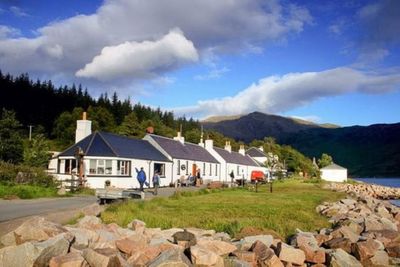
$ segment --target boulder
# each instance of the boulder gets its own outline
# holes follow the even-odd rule
[[[169,249],[171,250],[167,250],[162,253],[156,258],[148,264],[148,267],[188,267],[193,265],[190,261],[181,250],[177,249]]]
[[[227,258],[225,259],[224,260],[224,266],[235,267],[251,267],[253,266],[249,263],[245,261],[235,258]]]
[[[89,267],[89,265],[80,253],[76,252],[72,252],[74,253],[69,253],[65,255],[62,255],[56,256],[52,258],[51,259],[49,263],[49,267]]]
[[[342,237],[347,238],[353,243],[357,242],[359,240],[359,236],[357,233],[353,232],[353,229],[348,226],[342,225],[334,230],[331,234],[334,238],[337,238]]]
[[[172,236],[174,240],[174,243],[178,244],[178,242],[182,241],[187,243],[187,247],[196,245],[197,242],[196,239],[195,235],[193,233],[189,232],[185,229],[184,231],[180,231],[173,234]]]
[[[362,262],[371,257],[375,255],[379,248],[379,244],[377,243],[372,239],[368,239],[367,241],[363,241],[352,244],[352,253],[358,260],[362,261]]]
[[[398,231],[398,229],[396,223],[395,223],[390,220],[386,218],[381,218],[380,221],[382,225],[383,229],[383,230],[387,230]]]
[[[389,257],[387,252],[383,251],[377,251],[373,257],[366,259],[368,260],[363,261],[363,265],[366,266],[372,266],[376,267],[381,266],[389,266]]]
[[[211,237],[215,235],[215,230],[206,230],[198,228],[186,228],[187,231],[195,235],[198,240],[201,237]]]
[[[41,242],[26,242],[20,245],[14,246],[10,246],[0,249],[0,267],[7,267],[18,266],[22,267],[27,266],[48,266],[49,262],[51,258],[59,255],[63,255],[67,254],[71,242],[74,236],[68,233],[64,233]]]
[[[219,240],[227,242],[230,242],[231,240],[231,238],[229,234],[223,232],[219,232],[215,234],[211,237],[215,240]]]
[[[146,224],[142,221],[137,219],[135,219],[126,226],[131,229],[132,229],[136,232],[142,234],[144,233]]]
[[[329,257],[328,258],[328,266],[333,267],[340,267],[344,266],[349,267],[362,267],[362,264],[354,257],[343,250],[341,249],[335,249],[329,252],[328,253]]]
[[[270,256],[263,261],[263,265],[261,266],[272,267],[284,267],[284,265],[281,261],[275,254],[271,254]]]
[[[66,233],[67,229],[61,225],[46,220],[42,217],[34,217],[29,219],[19,226],[18,228],[4,236],[1,240],[1,243],[6,246],[13,245],[18,245],[30,241],[43,241],[62,233]]]
[[[199,240],[197,243],[197,245],[207,250],[213,251],[215,253],[220,256],[227,255],[231,253],[236,250],[237,250],[237,247],[230,243],[222,241],[214,240]]]
[[[190,250],[192,263],[198,266],[209,266],[222,267],[224,266],[224,262],[222,258],[217,254],[210,250],[204,248],[198,245],[190,246]]]
[[[74,238],[73,234],[67,233],[62,234],[58,235],[47,240],[42,242],[38,242],[34,244],[35,250],[40,251],[40,254],[34,263],[34,266],[47,266],[51,258],[60,255],[64,255],[68,253],[70,245]]]
[[[249,250],[253,244],[254,242],[259,241],[263,243],[269,248],[271,245],[273,241],[273,236],[271,235],[257,235],[255,236],[247,236],[240,240],[240,246],[241,250]]]
[[[102,211],[104,210],[104,206],[100,206],[98,203],[94,203],[85,207],[80,210],[82,214],[84,214],[86,216],[100,216]]]
[[[400,258],[400,241],[398,242],[392,242],[388,244],[385,248],[388,253],[390,257]]]
[[[305,253],[305,255],[306,261],[312,263],[324,263],[326,259],[325,256],[325,250],[323,249],[318,248],[316,249],[306,244],[303,244],[298,247]]]
[[[103,249],[89,249],[91,248],[83,250],[83,256],[90,266],[99,267],[117,267],[121,266],[121,261],[120,263],[119,258],[117,255],[117,251],[112,249],[107,248]]]
[[[92,230],[102,229],[104,227],[100,218],[93,216],[86,216],[78,220],[77,226],[78,228],[82,228]]]
[[[115,241],[116,247],[122,252],[130,256],[132,253],[143,248],[144,247],[138,247],[137,243],[135,241],[128,239],[121,239]]]
[[[302,250],[294,248],[282,242],[279,242],[277,248],[277,253],[279,257],[280,260],[298,265],[302,265],[304,263],[305,259],[305,254]]]
[[[346,238],[340,237],[342,238],[335,238],[328,241],[323,244],[325,247],[333,249],[341,249],[348,253],[351,253],[351,244],[352,244],[350,240]]]
[[[272,249],[268,248],[265,244],[260,241],[256,240],[258,241],[254,242],[250,250],[255,253],[256,258],[258,262],[262,261],[268,257],[272,253],[274,253]]]
[[[153,238],[164,238],[172,242],[174,242],[174,240],[173,236],[176,232],[180,232],[184,230],[180,228],[169,228],[171,229],[167,229],[157,232],[155,232],[152,237]]]
[[[148,263],[153,260],[159,255],[160,255],[161,251],[158,247],[152,246],[154,247],[148,247],[144,249],[140,250],[135,250],[129,258],[127,262],[131,266],[144,266]]]
[[[80,250],[88,247],[99,240],[99,235],[94,231],[87,229],[82,228],[68,227],[67,225],[66,229],[75,236],[75,238],[72,244],[72,248],[73,247]]]
[[[249,263],[253,266],[256,266],[257,264],[257,260],[256,255],[254,252],[250,251],[242,251],[236,250],[238,251],[233,252],[233,255],[237,257],[238,259]]]

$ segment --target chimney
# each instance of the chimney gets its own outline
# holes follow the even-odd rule
[[[177,133],[177,136],[173,138],[173,139],[178,141],[182,143],[183,145],[185,141],[185,139],[182,135],[181,137],[181,133],[179,130]]]
[[[238,152],[244,156],[245,156],[245,149],[244,145],[240,145],[239,151]]]
[[[92,133],[91,128],[91,123],[93,123],[89,120],[87,120],[87,116],[86,112],[83,112],[82,116],[82,120],[77,120],[77,126],[76,130],[75,143],[77,143],[88,136]]]
[[[263,146],[260,146],[259,149],[260,150],[263,152],[264,152],[264,150]]]
[[[206,139],[205,142],[205,147],[208,151],[208,149],[213,149],[213,140],[211,139]]]
[[[231,148],[230,141],[226,141],[225,148],[224,146],[225,150],[227,150],[229,152],[231,152]]]

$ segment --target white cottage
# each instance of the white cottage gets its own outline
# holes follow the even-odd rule
[[[332,182],[343,182],[347,181],[347,169],[338,165],[333,163],[334,164],[332,164],[320,169],[321,175],[321,179]]]
[[[217,159],[220,163],[221,168],[221,172],[220,181],[225,182],[230,182],[231,178],[230,174],[233,173],[235,179],[245,179],[250,180],[251,176],[251,172],[255,170],[265,172],[266,168],[262,167],[254,160],[250,157],[245,154],[245,150],[243,145],[239,150],[239,152],[232,151],[231,147],[230,142],[226,142],[224,149],[213,146],[213,140],[206,140],[204,145],[206,150]]]
[[[220,176],[220,162],[214,157],[201,145],[185,142],[184,137],[178,132],[177,136],[173,139],[152,134],[147,134],[143,139],[148,141],[168,158],[172,162],[173,166],[169,176],[171,178],[170,182],[173,183],[182,177],[182,176],[187,177],[190,175],[196,175],[198,169],[205,183],[208,181],[218,181]]]
[[[156,171],[160,174],[160,186],[169,186],[169,173],[171,173],[172,163],[171,161],[147,141],[135,139],[104,132],[100,132],[90,133],[90,122],[84,119],[77,122],[77,143],[60,153],[57,157],[52,160],[57,162],[56,172],[55,176],[60,180],[65,180],[70,179],[74,174],[75,178],[81,175],[89,188],[103,188],[108,179],[112,186],[123,188],[138,188],[139,184],[136,178],[136,169],[143,168],[147,176],[147,181],[151,184],[151,178]]]

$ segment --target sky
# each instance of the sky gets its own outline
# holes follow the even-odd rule
[[[28,73],[32,79],[51,79],[55,85],[83,84],[95,98],[105,92],[112,94],[115,90],[121,98],[129,97],[132,101],[172,111],[177,115],[201,119],[211,116],[247,114],[254,111],[300,118],[320,123],[333,123],[342,126],[400,122],[400,15],[400,1],[394,0],[305,1],[277,0],[97,0],[86,1],[72,0],[49,1],[0,0],[0,68],[3,73],[19,74]]]

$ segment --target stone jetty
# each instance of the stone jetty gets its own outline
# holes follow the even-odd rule
[[[217,267],[228,266],[232,267],[263,266],[275,267],[288,266],[349,266],[400,266],[400,209],[385,201],[364,194],[346,198],[334,203],[322,203],[315,210],[328,218],[334,227],[313,232],[304,232],[299,230],[286,242],[269,235],[248,236],[238,240],[231,237],[227,234],[210,230],[191,228],[174,228],[170,229],[150,228],[143,221],[134,220],[124,228],[113,223],[104,225],[99,217],[91,215],[84,216],[74,225],[64,226],[47,221],[39,217],[32,218],[13,231],[4,236],[0,240],[4,247],[0,251],[0,267],[19,266],[79,267],[88,266],[96,267],[133,266],[213,266]]]

